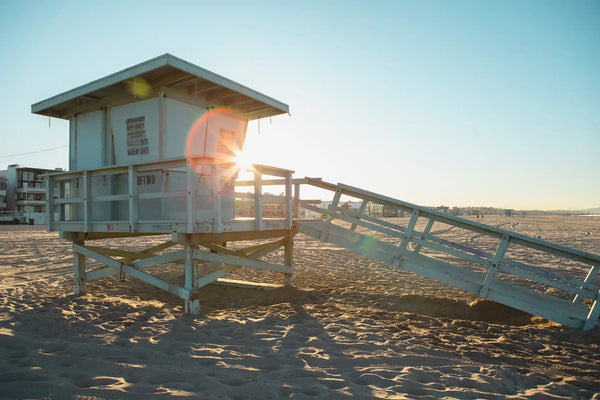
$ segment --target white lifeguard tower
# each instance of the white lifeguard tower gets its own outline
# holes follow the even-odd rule
[[[243,149],[248,121],[288,113],[288,105],[169,54],[155,58],[32,105],[32,113],[70,120],[69,172],[48,175],[48,231],[60,231],[61,237],[73,241],[75,254],[75,294],[83,293],[87,281],[117,273],[128,274],[182,297],[190,314],[199,312],[197,297],[198,288],[227,274],[240,265],[283,273],[286,286],[293,284],[292,239],[295,233],[292,223],[291,171],[259,165],[253,166],[258,183],[263,174],[283,178],[286,183],[285,196],[278,198],[284,205],[285,214],[279,218],[262,219],[261,188],[257,186],[255,203],[255,219],[235,219],[234,199],[234,184],[238,171],[234,156]],[[172,240],[141,252],[85,245],[87,241],[110,238],[124,238],[171,233]],[[185,264],[185,285],[181,287],[148,274],[144,268],[170,262],[179,262]],[[228,249],[224,244],[231,241],[260,239],[280,238],[274,242],[236,251]],[[282,246],[285,250],[285,265],[266,263],[255,259]],[[199,262],[223,263],[222,267],[207,277],[198,277],[196,266]],[[86,269],[86,256],[104,265],[92,270]],[[174,245],[183,245],[183,250],[156,255]],[[198,245],[202,245],[207,251],[200,251]]]
[[[600,315],[600,255],[594,254],[448,214],[340,183],[334,184],[313,178],[292,179],[293,171],[261,165],[253,165],[254,180],[236,181],[238,169],[234,162],[235,154],[243,148],[248,120],[288,113],[288,105],[167,54],[32,105],[32,113],[70,120],[69,172],[49,173],[47,191],[48,231],[59,231],[63,238],[73,241],[75,294],[83,293],[86,282],[115,274],[132,276],[183,298],[186,313],[199,314],[199,288],[213,282],[225,283],[224,277],[241,266],[283,274],[283,285],[293,285],[293,237],[298,232],[452,286],[484,298],[579,329],[593,329]],[[171,283],[149,272],[148,268],[169,263],[184,264],[184,284]],[[300,199],[300,188],[303,183],[334,195],[327,208],[315,206],[315,201]],[[171,234],[162,244],[142,250],[126,248],[129,237]],[[121,248],[92,246],[85,242],[111,238],[120,238]],[[259,259],[283,246],[280,264]],[[263,192],[263,185],[284,186],[284,193],[278,197]],[[390,221],[374,210],[386,210],[389,215],[411,215],[398,221]],[[262,240],[254,245],[227,247],[228,242]],[[236,215],[236,200],[255,215]],[[253,193],[235,192],[235,186],[253,186]],[[444,235],[451,231],[460,232],[462,243]],[[198,264],[211,263],[212,269],[201,274]],[[301,218],[300,208],[321,218]],[[245,282],[234,283],[251,287],[267,285]],[[94,259],[97,264],[86,267],[86,258]],[[266,205],[271,212],[262,214]],[[346,206],[354,201],[358,207]]]

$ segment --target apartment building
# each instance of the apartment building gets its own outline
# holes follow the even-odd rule
[[[55,170],[26,167],[25,168],[16,164],[7,166],[7,170],[0,171],[0,222],[18,223],[27,224],[46,224],[46,185],[43,175],[50,172],[54,172]]]

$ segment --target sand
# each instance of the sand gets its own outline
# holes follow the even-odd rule
[[[600,327],[588,332],[577,331],[461,292],[301,235],[296,236],[296,287],[265,291],[211,285],[201,290],[201,317],[182,315],[182,300],[131,278],[112,277],[88,283],[88,295],[77,297],[72,294],[72,257],[70,243],[39,227],[0,226],[0,399],[140,399],[159,398],[212,399],[312,399],[373,398],[398,399],[458,398],[463,399],[600,399]],[[600,217],[486,217],[485,222],[600,254]],[[162,237],[135,239],[141,248],[161,241]],[[182,275],[174,265],[161,272],[167,275]],[[274,281],[280,277],[268,275],[263,280]],[[237,277],[246,278],[253,273],[239,273]]]

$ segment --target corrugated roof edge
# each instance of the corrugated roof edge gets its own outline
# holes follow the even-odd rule
[[[127,68],[99,79],[93,81],[31,105],[31,112],[35,114],[49,115],[46,111],[50,108],[64,102],[69,101],[115,83],[122,82],[133,78],[143,73],[168,65],[210,81],[253,98],[277,109],[284,113],[289,113],[289,106],[286,104],[215,73],[209,71],[191,63],[167,53]]]

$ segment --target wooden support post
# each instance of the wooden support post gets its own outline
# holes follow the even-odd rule
[[[283,281],[284,286],[294,286],[294,271],[293,248],[293,236],[292,235],[285,237],[284,250],[284,264],[292,268],[292,273],[284,273],[284,283]]]
[[[509,238],[507,235],[503,235],[500,244],[499,244],[495,255],[491,263],[480,290],[479,295],[483,299],[487,298],[487,293],[488,295],[490,285],[493,280],[496,273],[497,269],[507,250],[509,246]]]
[[[422,237],[425,235],[429,234],[429,233],[432,228],[435,221],[434,219],[430,219],[427,224],[423,232],[423,235],[420,239],[424,239],[424,237]],[[420,244],[418,244],[415,249],[413,253],[418,254],[420,251],[422,247],[422,245]]]
[[[184,267],[185,281],[184,288],[190,293],[190,297],[185,300],[185,314],[198,315],[200,311],[198,296],[198,275],[196,263],[193,258],[194,246],[189,245],[185,245],[185,262]]]
[[[412,233],[416,224],[419,214],[419,210],[413,210],[411,218],[408,224],[405,232],[405,236],[398,247],[398,251],[395,257],[392,264],[394,267],[398,267],[402,261],[407,248],[409,241],[410,243]]]
[[[86,293],[86,257],[78,252],[75,245],[84,245],[84,240],[73,242],[74,262],[74,294],[78,296]]]
[[[263,230],[262,205],[262,179],[261,172],[255,168],[254,173],[254,194],[255,216],[255,230],[259,231]]]
[[[368,205],[368,200],[364,199],[363,199],[360,206],[358,211],[358,215],[355,217],[360,220],[361,216],[363,215],[367,205]],[[350,230],[353,231],[356,229],[357,225],[357,223],[352,223]]]

